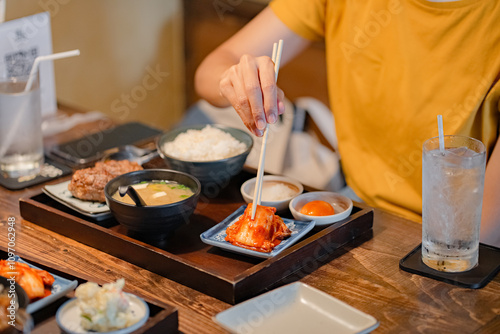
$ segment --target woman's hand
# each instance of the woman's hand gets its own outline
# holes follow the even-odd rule
[[[311,42],[290,30],[273,12],[271,8],[267,7],[239,31],[207,56],[197,69],[195,77],[195,87],[198,94],[207,101],[217,107],[227,107],[232,105],[248,129],[257,136],[262,135],[267,123],[274,123],[280,114],[284,114],[284,92],[276,86],[274,64],[269,56],[272,50],[273,43],[283,38],[283,52],[281,58],[282,67],[308,46]]]
[[[262,135],[267,123],[275,123],[280,115],[284,113],[284,92],[276,86],[274,64],[268,56],[255,57],[245,54],[240,59],[238,64],[232,66],[222,74],[219,85],[220,94],[229,101],[239,115],[247,128],[257,136]]]

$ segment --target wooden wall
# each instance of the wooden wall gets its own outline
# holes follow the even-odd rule
[[[98,110],[121,122],[137,120],[162,128],[169,128],[181,118],[185,109],[185,90],[183,19],[181,0],[7,0],[6,16],[7,20],[47,11],[51,14],[54,53],[78,48],[82,51],[80,57],[54,62],[55,70],[57,97],[59,102],[74,108],[84,110]]]
[[[216,0],[184,0],[185,23],[186,81],[186,100],[188,105],[199,99],[193,88],[193,78],[195,70],[206,55],[238,30],[266,6],[267,0],[240,1]],[[324,46],[319,43],[314,45],[288,64],[280,69],[279,84],[288,98],[292,100],[298,97],[308,96],[315,97],[324,103],[328,105],[326,81],[326,70]]]
[[[98,110],[121,122],[138,120],[157,127],[167,129],[180,120],[186,108],[199,99],[194,90],[193,84],[194,72],[201,61],[208,53],[233,34],[265,7],[267,0],[7,0],[7,20],[49,10],[51,15],[53,34],[53,50],[57,52],[78,48],[82,51],[80,57],[54,62],[58,102],[74,108],[84,110]],[[304,96],[313,96],[328,104],[323,44],[316,44],[280,70],[279,84],[289,99]],[[152,73],[158,73],[156,82]]]

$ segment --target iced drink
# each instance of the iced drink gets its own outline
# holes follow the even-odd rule
[[[423,146],[423,173],[422,242],[422,260],[428,266],[439,271],[454,272],[460,272],[469,270],[476,266],[478,262],[479,235],[482,205],[486,157],[485,147],[481,142],[475,139],[463,136],[444,136],[445,149],[442,153],[439,147],[439,138],[432,138],[426,141]]]
[[[37,79],[29,92],[24,92],[27,77],[24,78],[8,78],[0,79],[0,172],[5,176],[15,178],[37,174],[43,162],[43,139],[41,129],[41,112],[40,91]]]

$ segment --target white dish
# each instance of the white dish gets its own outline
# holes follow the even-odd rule
[[[342,220],[348,217],[352,211],[353,207],[353,203],[351,199],[335,192],[318,191],[316,192],[309,192],[299,195],[291,200],[289,204],[289,208],[292,214],[295,219],[304,221],[308,220],[312,220],[316,221],[316,226],[328,225]],[[326,216],[311,216],[300,213],[300,211],[305,204],[314,200],[320,200],[325,201],[332,205],[335,211],[335,214]]]
[[[61,183],[53,185],[47,185],[41,190],[46,194],[55,200],[64,205],[78,212],[83,215],[90,217],[96,220],[101,220],[109,218],[112,216],[108,206],[105,203],[89,201],[85,201],[74,197],[68,189],[68,185],[71,181],[66,181]]]
[[[246,333],[285,333],[289,334],[300,333],[308,333],[321,334],[325,333],[348,334],[354,334],[369,333],[378,327],[379,323],[375,318],[317,289],[300,282],[296,282],[271,291],[232,307],[216,315],[213,319],[230,332],[239,334]]]
[[[80,316],[81,312],[76,298],[72,298],[60,306],[56,314],[56,320],[60,328],[67,334],[93,334],[98,333],[93,331],[87,331],[82,328],[80,324]],[[149,319],[149,308],[143,299],[131,294],[128,294],[130,298],[130,306],[132,311],[140,320],[129,327],[113,331],[105,332],[100,333],[113,334],[128,334],[140,328]]]
[[[272,207],[276,207],[277,211],[281,211],[287,209],[290,201],[292,198],[302,193],[303,191],[303,185],[299,182],[291,178],[285,176],[269,175],[265,175],[262,179],[262,184],[272,181],[276,181],[290,184],[296,187],[298,190],[295,194],[285,199],[275,201],[271,201],[261,200],[261,205]],[[252,178],[243,183],[241,187],[240,186],[240,191],[246,203],[252,203],[254,196],[256,178]]]

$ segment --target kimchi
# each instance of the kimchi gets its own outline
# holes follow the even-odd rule
[[[241,217],[232,225],[226,229],[226,236],[225,240],[237,246],[261,252],[270,252],[284,239],[290,236],[291,232],[279,216],[275,215],[276,208],[258,205],[256,209],[254,220],[251,219],[252,211],[252,205],[250,202]]]

